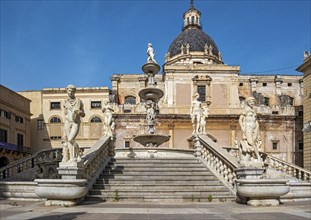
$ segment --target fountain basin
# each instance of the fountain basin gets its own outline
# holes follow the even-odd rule
[[[142,69],[145,74],[152,74],[154,75],[158,73],[160,69],[160,66],[158,64],[151,62],[149,63],[147,63],[142,66]]]
[[[38,184],[35,190],[36,194],[41,198],[47,199],[44,205],[53,205],[72,206],[77,205],[78,201],[86,195],[88,191],[87,184],[87,179],[34,179]]]
[[[146,147],[150,146],[151,147],[157,147],[166,142],[169,141],[170,137],[171,136],[164,135],[146,134],[142,134],[144,135],[139,135],[134,137],[133,140],[138,143]]]
[[[139,97],[141,97],[143,99],[148,100],[152,100],[154,102],[158,102],[159,99],[163,97],[164,93],[161,89],[155,88],[149,88],[151,87],[147,88],[149,87],[142,89],[139,91]]]
[[[237,191],[238,195],[244,197],[248,205],[255,206],[275,206],[280,204],[279,200],[281,195],[282,196],[288,193],[290,189],[289,185],[287,184],[288,180],[282,179],[236,179]]]

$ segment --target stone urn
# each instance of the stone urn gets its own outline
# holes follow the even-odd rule
[[[254,206],[276,206],[280,204],[280,197],[288,193],[290,189],[288,184],[288,180],[282,179],[237,179],[236,184],[238,197],[241,202],[245,202],[249,205]]]

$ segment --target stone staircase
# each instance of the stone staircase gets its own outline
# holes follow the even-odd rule
[[[89,192],[88,199],[99,199],[111,201],[125,200],[151,202],[174,201],[202,202],[211,201],[233,201],[235,197],[230,190],[225,187],[223,183],[218,180],[205,165],[198,161],[194,156],[184,158],[121,158],[113,159],[103,172],[99,177],[93,187]]]

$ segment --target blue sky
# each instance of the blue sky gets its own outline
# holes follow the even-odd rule
[[[65,87],[69,84],[73,84],[79,87],[98,86],[112,86],[109,77],[113,74],[142,73],[141,66],[145,63],[147,58],[146,51],[148,42],[152,43],[155,50],[157,61],[161,66],[164,62],[164,57],[171,43],[181,31],[183,14],[189,7],[190,0],[139,0],[88,1],[52,0],[13,0],[7,1],[1,0],[1,44],[0,83],[14,91],[31,90],[37,90],[54,87]],[[297,74],[296,67],[303,63],[303,50],[311,51],[311,14],[311,4],[309,0],[194,0],[195,7],[202,12],[201,22],[203,26],[203,31],[213,38],[222,54],[224,62],[229,65],[241,65],[241,74],[261,73],[266,74]],[[281,69],[276,71],[269,70]]]

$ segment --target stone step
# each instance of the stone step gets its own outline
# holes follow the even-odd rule
[[[120,197],[137,196],[141,195],[142,196],[192,196],[196,196],[207,197],[210,195],[232,195],[227,191],[152,191],[144,190],[134,191],[114,190],[109,191],[105,190],[92,190],[88,193],[91,195],[99,195],[104,197],[107,196],[109,197],[116,196],[117,193]]]
[[[200,162],[196,160],[185,160],[187,161],[181,160],[116,160],[109,163],[120,164],[200,164]]]
[[[130,168],[134,167],[138,168],[142,167],[149,168],[155,168],[153,167],[162,168],[166,167],[168,168],[173,167],[177,167],[194,168],[201,168],[205,166],[202,164],[184,164],[166,163],[152,164],[134,163],[128,164],[124,163],[124,164],[117,163],[112,166],[111,165],[107,167],[130,167]]]
[[[183,162],[192,161],[198,162],[198,160],[196,158],[192,157],[189,157],[185,158],[116,158],[111,160],[112,162],[116,162],[122,161],[127,162],[138,161],[146,163],[149,162],[157,162],[159,161],[166,162],[170,161],[169,162],[179,163]]]
[[[108,181],[109,180],[102,179],[98,179],[95,184],[99,185],[112,186],[129,186],[127,185],[136,186],[165,186],[163,185],[170,186],[193,186],[193,187],[205,185],[206,186],[223,186],[223,185],[220,181],[215,178],[214,180],[203,181],[201,180],[186,181],[182,180],[172,181],[168,181],[164,180],[160,181],[151,181],[143,180],[139,181],[135,180],[126,180],[128,181],[120,180],[114,180],[112,179]]]
[[[207,184],[205,185],[212,184],[218,184],[219,182],[216,177],[215,179],[207,180],[173,180],[175,179],[169,180],[162,180],[164,179],[157,180],[143,179],[139,180],[133,179],[125,179],[121,180],[111,179],[107,180],[103,179],[98,179],[96,182],[96,184],[111,184],[109,185],[118,184],[131,184],[150,185],[163,185],[167,184],[186,185],[200,185]]]
[[[126,175],[122,174],[118,175],[113,175],[107,174],[109,175],[100,175],[99,179],[100,178],[107,180],[136,180],[134,181],[143,180],[157,180],[164,181],[164,180],[168,181],[185,180],[183,181],[204,180],[217,180],[215,179],[217,178],[212,175],[201,174],[191,175],[193,176],[177,174],[175,175],[139,175],[141,174],[135,175]]]
[[[111,175],[116,177],[119,176],[130,176],[128,175],[135,176],[212,176],[214,175],[210,172],[194,171],[152,171],[124,171],[122,170],[118,171],[114,170],[112,171],[104,171],[101,177],[106,176],[111,176]]]
[[[105,199],[109,201],[125,201],[148,202],[200,202],[230,202],[235,201],[235,196],[231,195],[214,195],[210,194],[212,196],[210,201],[209,199],[209,195],[208,196],[194,195],[182,195],[184,196],[176,195],[168,195],[164,196],[164,195],[160,196],[154,195],[136,195],[119,196],[116,200],[116,196],[106,196]],[[103,197],[96,195],[88,195],[88,200],[92,200],[92,199],[96,200],[99,198],[103,198]]]
[[[174,184],[168,185],[148,185],[130,184],[132,185],[126,184],[120,184],[116,185],[116,184],[112,185],[108,184],[106,185],[98,184],[94,184],[93,190],[94,189],[100,189],[109,191],[110,190],[122,190],[133,191],[138,190],[159,191],[214,191],[212,190],[216,191],[218,190],[223,191],[227,191],[229,190],[225,187],[224,187],[220,182],[208,185],[172,185]]]
[[[127,167],[122,166],[118,167],[119,166],[113,167],[109,166],[107,167],[106,167],[105,171],[109,172],[116,171],[116,172],[123,171],[143,172],[167,172],[169,171],[176,172],[180,171],[191,172],[191,171],[196,172],[202,171],[207,172],[211,172],[205,167],[199,167],[195,168],[189,167],[165,167],[167,168],[161,167],[148,167],[150,168],[142,167]]]

